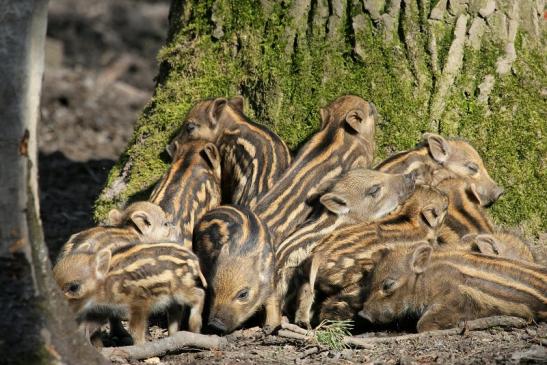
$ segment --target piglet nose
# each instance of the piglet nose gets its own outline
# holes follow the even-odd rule
[[[227,328],[225,324],[220,320],[217,318],[213,318],[208,322],[208,326],[218,331],[223,333],[226,332]]]
[[[495,197],[494,200],[498,200],[504,193],[504,189],[500,187],[498,187],[495,192],[494,197]]]
[[[365,310],[362,310],[358,312],[358,315],[363,318],[370,322],[373,322],[370,316]]]

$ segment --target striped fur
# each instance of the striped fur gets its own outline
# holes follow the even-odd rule
[[[139,242],[141,238],[137,230],[132,227],[108,227],[101,226],[97,227],[93,227],[73,235],[70,238],[63,247],[58,259],[59,260],[72,253],[79,252],[97,252],[101,249],[106,248],[112,250]]]
[[[365,275],[371,268],[371,256],[377,251],[385,247],[403,244],[410,241],[423,240],[435,241],[438,229],[441,225],[447,210],[448,201],[445,195],[436,189],[430,187],[420,186],[416,190],[400,209],[380,220],[366,225],[359,224],[347,226],[337,230],[320,241],[312,251],[310,258],[306,260],[302,266],[305,281],[300,287],[297,301],[298,308],[294,320],[309,327],[311,311],[314,300],[314,292],[318,292],[319,297],[339,296],[343,292],[355,285],[361,285]],[[327,308],[322,308],[320,312],[322,317],[318,320],[331,319],[348,319],[336,317],[336,311],[332,313]],[[361,308],[352,307],[354,315]],[[346,292],[342,297],[348,297]],[[318,302],[316,306],[322,306]]]
[[[295,269],[308,257],[315,245],[325,237],[341,227],[352,224],[371,222],[382,218],[401,206],[415,189],[415,174],[387,174],[372,170],[364,169],[354,169],[343,175],[327,192],[323,194],[319,200],[321,204],[313,215],[279,245],[276,251],[277,269],[279,277],[278,288],[279,297],[283,299],[287,292],[290,281],[292,281]]]
[[[260,218],[268,227],[272,235],[272,241],[275,247],[300,226],[312,213],[313,207],[309,202],[312,197],[321,193],[321,189],[325,187],[325,183],[341,175],[352,168],[363,167],[368,167],[372,161],[374,149],[374,135],[376,112],[373,105],[356,96],[344,96],[336,100],[321,112],[323,123],[322,129],[313,136],[301,149],[291,165],[285,172],[271,190],[258,201],[255,211]]]
[[[486,211],[481,205],[479,200],[471,184],[467,180],[459,178],[444,179],[437,188],[447,194],[449,201],[447,216],[439,233],[438,242],[441,247],[452,248],[456,248],[462,244],[461,239],[468,234],[473,234],[486,233],[490,234],[494,232],[494,227]]]
[[[201,264],[204,269],[210,289],[210,302],[209,325],[222,332],[231,332],[242,324],[261,308],[265,307],[266,316],[265,325],[266,330],[272,330],[280,324],[279,302],[276,295],[275,260],[268,229],[253,212],[244,207],[227,205],[219,207],[208,212],[200,222],[194,234],[194,249],[200,258]]]
[[[184,247],[191,248],[193,231],[195,226],[206,212],[220,204],[221,200],[220,181],[221,173],[219,152],[214,144],[203,141],[190,141],[182,145],[175,141],[173,153],[173,161],[169,169],[160,180],[151,194],[150,201],[162,207],[171,223],[178,226],[180,230],[180,234],[177,240],[182,243]]]
[[[447,140],[438,134],[424,133],[422,142],[415,148],[398,153],[388,158],[376,166],[377,170],[390,173],[407,173],[412,170],[419,169],[424,172],[421,183],[434,186],[444,179],[450,177],[459,177],[465,179],[475,186],[475,190],[482,206],[492,205],[504,191],[490,177],[481,158],[475,149],[467,142],[460,140]]]
[[[192,108],[188,115],[180,133],[175,140],[183,143],[189,140],[204,139],[216,144],[221,154],[223,202],[254,208],[257,202],[279,179],[290,164],[291,160],[290,152],[284,142],[274,133],[264,126],[254,123],[247,118],[243,112],[243,100],[240,96],[229,100],[222,98],[202,101]]]
[[[517,234],[510,232],[496,232],[491,234],[468,234],[462,238],[462,243],[465,249],[485,254],[494,255],[515,260],[520,260],[524,261],[542,263],[535,251],[521,238]]]
[[[156,204],[149,202],[137,202],[130,205],[123,211],[116,209],[112,209],[109,213],[108,226],[93,227],[72,235],[64,245],[58,259],[60,259],[74,252],[97,252],[104,248],[112,250],[131,244],[140,242],[161,240],[165,239],[172,240],[176,239],[178,235],[178,230],[171,224],[164,211]]]
[[[419,319],[417,326],[418,332],[455,327],[462,321],[497,315],[506,315],[522,317],[528,320],[547,320],[547,268],[530,263],[474,253],[461,252],[435,251],[426,243],[415,247],[407,248],[399,247],[388,251],[377,257],[378,263],[371,278],[371,293],[364,305],[361,315],[373,322],[387,323],[411,314]]]
[[[190,305],[189,329],[194,332],[199,332],[201,328],[201,316],[205,295],[204,288],[207,284],[200,270],[198,258],[189,250],[173,242],[156,242],[156,243],[125,246],[112,252],[106,248],[96,253],[75,253],[62,259],[54,269],[54,276],[73,309],[78,312],[81,319],[99,313],[120,318],[128,318],[130,332],[136,343],[143,343],[147,320],[150,313],[169,310],[169,335],[175,334],[182,315],[182,305]]]
[[[463,249],[513,259],[536,262],[533,251],[524,241],[515,234],[501,231],[493,224],[488,213],[482,206],[473,185],[467,180],[460,178],[452,178],[441,181],[437,188],[449,196],[448,212],[438,236],[438,245],[444,249]]]

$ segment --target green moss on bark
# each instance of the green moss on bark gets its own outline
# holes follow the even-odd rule
[[[246,111],[253,119],[270,127],[294,149],[319,127],[319,108],[342,94],[352,93],[374,102],[382,116],[377,135],[377,161],[395,151],[412,147],[430,127],[429,105],[436,75],[429,70],[431,60],[425,35],[416,39],[416,49],[410,53],[405,43],[405,33],[417,29],[401,26],[389,43],[384,40],[381,26],[371,20],[358,1],[348,1],[341,14],[331,6],[329,16],[340,26],[331,28],[329,17],[322,17],[318,7],[324,2],[312,2],[310,14],[303,27],[291,27],[291,1],[271,2],[265,15],[258,1],[189,1],[177,6],[171,20],[171,38],[159,55],[162,70],[156,92],[137,123],[132,142],[110,175],[107,188],[96,204],[96,219],[101,220],[110,208],[142,195],[157,181],[168,165],[163,149],[180,126],[186,113],[193,104],[204,98],[242,94],[246,99]],[[500,223],[515,224],[524,221],[532,234],[547,229],[546,175],[546,121],[545,101],[540,89],[547,81],[540,53],[533,50],[527,51],[517,42],[516,73],[497,79],[487,105],[477,102],[478,86],[487,74],[495,74],[495,62],[504,50],[493,38],[485,37],[481,52],[472,52],[466,46],[463,67],[452,88],[440,124],[441,131],[448,136],[460,135],[477,147],[493,177],[505,187],[507,193],[493,209],[494,216]],[[441,71],[452,39],[454,19],[433,25],[437,33],[438,63]],[[120,192],[111,189],[124,173],[127,185]],[[410,14],[423,24],[426,18],[415,11]],[[420,75],[426,75],[425,83],[420,84]],[[417,52],[418,62],[413,58],[412,52]]]

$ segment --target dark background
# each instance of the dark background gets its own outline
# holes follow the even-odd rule
[[[104,185],[108,172],[130,139],[135,121],[152,94],[157,68],[156,55],[167,34],[169,1],[125,0],[50,0],[46,49],[46,66],[42,93],[41,116],[38,133],[40,153],[39,159],[41,214],[51,259],[55,259],[60,247],[70,235],[93,225],[92,211],[94,201]]]

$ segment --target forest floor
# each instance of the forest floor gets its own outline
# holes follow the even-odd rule
[[[93,225],[92,212],[94,201],[104,185],[108,172],[130,139],[135,120],[152,94],[157,67],[155,55],[165,39],[169,1],[139,0],[96,1],[76,0],[56,0],[50,2],[50,11],[44,84],[39,132],[40,157],[39,162],[42,218],[51,258],[55,259],[62,244],[74,233]],[[208,351],[190,350],[184,354],[166,356],[160,360],[165,364],[250,364],[254,363],[277,364],[347,364],[354,363],[399,364],[431,363],[448,364],[464,364],[547,363],[547,324],[543,323],[523,329],[506,330],[496,329],[430,339],[412,340],[380,345],[371,350],[346,349],[334,351],[317,345],[270,335],[265,335],[256,327],[238,331],[228,336],[229,346],[221,351]],[[152,326],[151,333],[154,338],[166,335],[158,326]],[[394,335],[392,331],[381,335]]]

